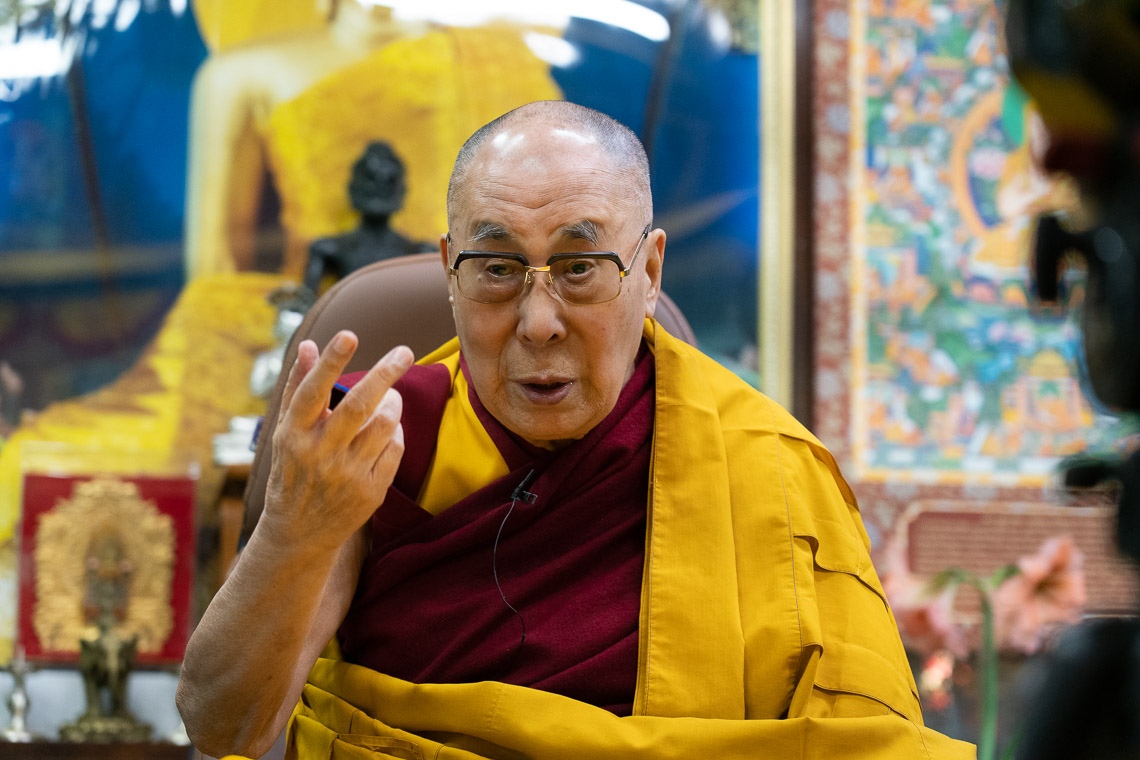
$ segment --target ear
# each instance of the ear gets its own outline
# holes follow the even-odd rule
[[[450,248],[450,237],[449,233],[443,233],[440,238],[440,249],[441,263],[444,269],[444,273],[447,283],[450,303],[454,311],[455,297],[455,293],[453,289],[455,286],[454,279],[450,275],[450,264],[449,260]]]
[[[441,260],[445,271],[449,269],[449,244],[450,242],[449,233],[445,233],[440,236],[440,246]]]
[[[660,228],[651,231],[646,241],[645,274],[648,281],[646,292],[645,317],[653,317],[661,286],[663,260],[666,240],[666,233]]]

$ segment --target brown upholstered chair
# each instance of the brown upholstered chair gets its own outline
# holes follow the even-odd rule
[[[242,535],[248,537],[262,510],[270,468],[272,436],[287,374],[296,357],[298,344],[305,338],[313,339],[321,348],[341,329],[350,329],[359,337],[359,347],[345,372],[367,370],[389,349],[400,344],[408,345],[419,358],[456,335],[448,299],[447,279],[438,253],[423,253],[381,261],[356,271],[330,288],[311,308],[291,339],[283,360],[283,371],[269,399],[245,493],[245,511]],[[669,333],[695,346],[696,340],[689,324],[674,302],[662,292],[654,315]]]

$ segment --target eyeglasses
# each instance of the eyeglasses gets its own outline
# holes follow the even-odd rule
[[[642,233],[629,265],[623,268],[620,256],[612,252],[557,253],[552,255],[543,266],[530,266],[522,254],[460,250],[448,272],[456,278],[459,291],[463,296],[476,302],[492,304],[513,301],[531,284],[536,273],[545,273],[552,291],[566,303],[586,305],[611,301],[619,295],[624,278],[629,274],[650,229],[648,223]]]

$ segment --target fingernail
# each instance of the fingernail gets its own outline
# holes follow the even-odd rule
[[[343,353],[350,350],[352,341],[349,335],[342,333],[338,333],[334,338],[332,345],[333,350]]]
[[[385,358],[389,361],[393,362],[405,370],[414,363],[414,356],[411,350],[406,346],[400,345],[390,350]]]

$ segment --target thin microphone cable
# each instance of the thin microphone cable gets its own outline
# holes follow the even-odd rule
[[[504,670],[518,655],[525,643],[527,634],[527,628],[525,619],[518,609],[513,606],[506,596],[501,584],[497,570],[497,552],[502,534],[507,522],[519,500],[523,500],[530,504],[534,504],[537,498],[536,494],[526,491],[525,488],[535,475],[535,471],[531,470],[511,494],[511,503],[500,525],[493,545],[492,568],[493,576],[496,587],[505,605],[519,620],[521,627],[521,635],[519,644],[505,665]]]

